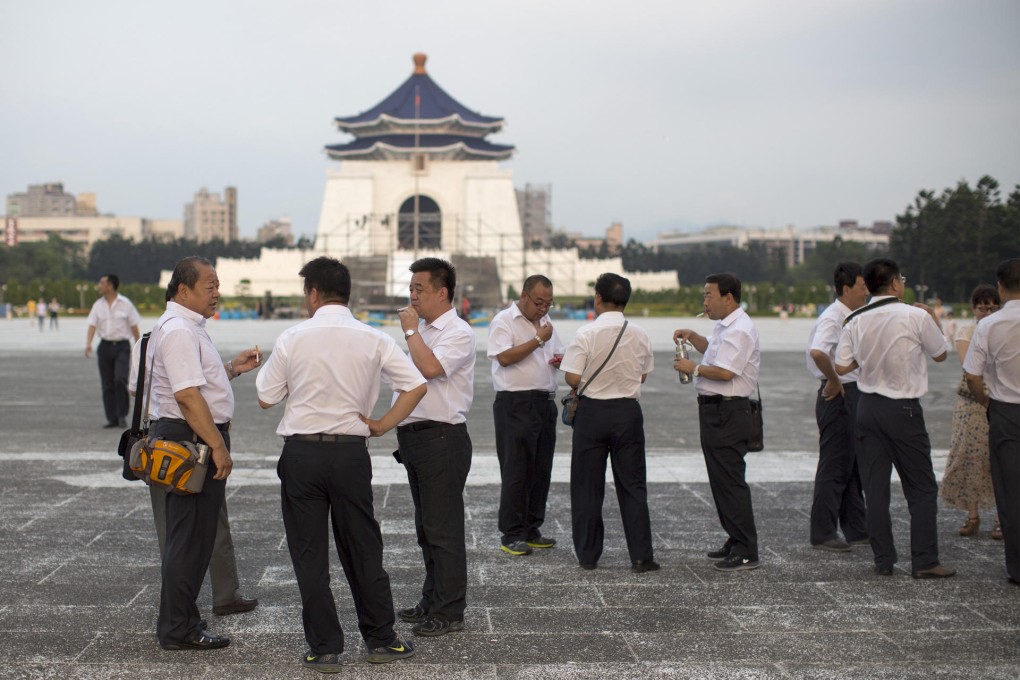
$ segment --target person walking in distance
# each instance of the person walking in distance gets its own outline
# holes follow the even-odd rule
[[[130,371],[130,360],[132,341],[137,341],[140,336],[139,327],[140,315],[130,300],[117,292],[119,287],[119,278],[114,274],[107,274],[99,278],[97,286],[100,297],[93,305],[88,316],[88,326],[85,356],[91,358],[93,337],[98,333],[100,340],[97,350],[98,364],[102,387],[102,398],[106,419],[105,428],[126,428],[129,403],[127,383]]]
[[[557,408],[555,403],[557,366],[563,355],[563,347],[547,315],[554,299],[552,282],[544,275],[532,275],[524,281],[520,298],[493,318],[489,328],[487,355],[492,360],[492,379],[496,393],[493,409],[497,453],[501,476],[501,490],[498,519],[502,551],[517,556],[530,554],[534,548],[551,549],[557,541],[542,535],[556,439]]]

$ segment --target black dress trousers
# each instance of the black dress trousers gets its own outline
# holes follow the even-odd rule
[[[839,538],[837,531],[841,527],[846,541],[855,541],[867,538],[865,506],[857,461],[854,427],[858,400],[860,395],[855,382],[844,383],[844,394],[828,401],[822,396],[822,387],[818,391],[815,410],[819,433],[819,459],[816,473],[810,517],[810,543],[814,545]]]
[[[758,543],[750,490],[745,478],[747,446],[752,430],[752,418],[749,401],[746,397],[710,403],[699,404],[700,437],[711,489],[720,522],[731,542],[731,553],[753,560],[758,560]]]
[[[130,372],[131,343],[127,340],[117,341],[111,341],[101,340],[97,348],[97,362],[101,380],[103,405],[106,418],[108,423],[117,423],[119,419],[126,418],[129,408],[129,394],[127,384]]]
[[[653,560],[653,550],[648,503],[643,415],[639,402],[634,399],[601,400],[584,397],[579,403],[573,429],[570,487],[573,543],[579,564],[596,565],[603,551],[604,527],[602,511],[605,492],[606,460],[610,459],[629,555],[632,562]]]
[[[1020,584],[1020,404],[991,400],[989,407],[989,438],[992,480],[1004,541],[1007,577]]]

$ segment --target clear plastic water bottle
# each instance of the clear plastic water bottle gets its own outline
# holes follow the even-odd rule
[[[690,353],[694,348],[692,344],[686,340],[683,340],[677,343],[677,348],[675,354],[676,359],[690,359]],[[691,374],[680,371],[678,371],[679,375],[680,384],[689,384],[692,380]]]

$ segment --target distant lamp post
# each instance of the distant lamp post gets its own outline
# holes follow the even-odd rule
[[[7,289],[7,284],[0,284],[0,307],[3,307],[4,305],[5,294]]]
[[[928,286],[924,284],[919,284],[914,286],[915,290],[917,294],[917,302],[925,302],[926,293],[928,289]]]
[[[79,293],[80,303],[79,308],[83,310],[85,306],[84,299],[84,294],[86,290],[88,290],[89,286],[85,284],[76,284],[75,288]]]

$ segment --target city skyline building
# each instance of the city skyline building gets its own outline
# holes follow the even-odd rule
[[[237,188],[228,185],[224,191],[222,199],[219,193],[209,192],[205,186],[196,192],[192,201],[184,206],[184,236],[202,243],[214,240],[220,240],[226,243],[238,240],[239,236],[237,217]]]

